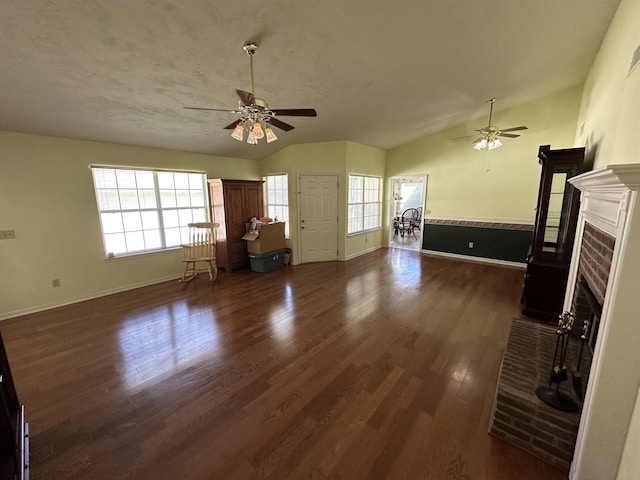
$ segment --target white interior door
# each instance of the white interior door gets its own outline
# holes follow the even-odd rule
[[[300,234],[300,259],[301,263],[338,260],[338,214],[337,210],[338,190],[338,177],[334,175],[299,175],[300,203],[300,220],[299,224]]]

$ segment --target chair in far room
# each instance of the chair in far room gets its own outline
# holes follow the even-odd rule
[[[179,282],[187,283],[195,278],[200,272],[208,272],[210,281],[215,281],[217,277],[216,252],[216,242],[218,223],[204,222],[188,224],[189,230],[189,243],[181,245],[185,267],[182,277]]]

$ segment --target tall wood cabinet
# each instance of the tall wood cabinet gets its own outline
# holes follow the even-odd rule
[[[19,403],[12,375],[1,334],[0,337],[0,480],[29,480],[29,425],[25,420],[25,413],[24,406]]]
[[[246,225],[251,217],[263,217],[263,181],[215,179],[208,180],[212,215],[212,221],[220,224],[217,234],[217,266],[229,272],[235,269],[248,266],[249,262],[246,241],[241,238],[246,232]]]
[[[585,148],[576,148],[552,150],[548,144],[539,148],[538,156],[539,162],[542,166],[535,223],[531,248],[527,260],[527,267],[522,298],[523,314],[535,318],[552,321],[557,321],[562,310],[577,221],[579,201],[579,192],[566,180],[582,172]]]

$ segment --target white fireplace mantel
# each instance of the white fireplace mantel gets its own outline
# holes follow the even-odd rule
[[[633,413],[640,380],[640,280],[640,207],[637,202],[640,188],[640,164],[612,165],[571,178],[569,182],[581,191],[581,204],[564,306],[564,310],[569,310],[573,298],[585,224],[589,224],[614,237],[616,241],[600,322],[600,328],[595,348],[589,381],[585,397],[570,476],[572,480],[616,479],[621,465],[626,461],[625,445],[630,424],[640,421]]]

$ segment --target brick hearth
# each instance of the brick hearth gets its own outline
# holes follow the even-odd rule
[[[514,319],[512,325],[500,373],[492,422],[490,428],[490,434],[524,450],[562,470],[568,472],[573,454],[580,416],[579,412],[564,412],[551,407],[539,400],[535,393],[537,386],[548,385],[556,339],[555,327],[530,320]],[[561,384],[561,391],[574,398],[570,380]]]

